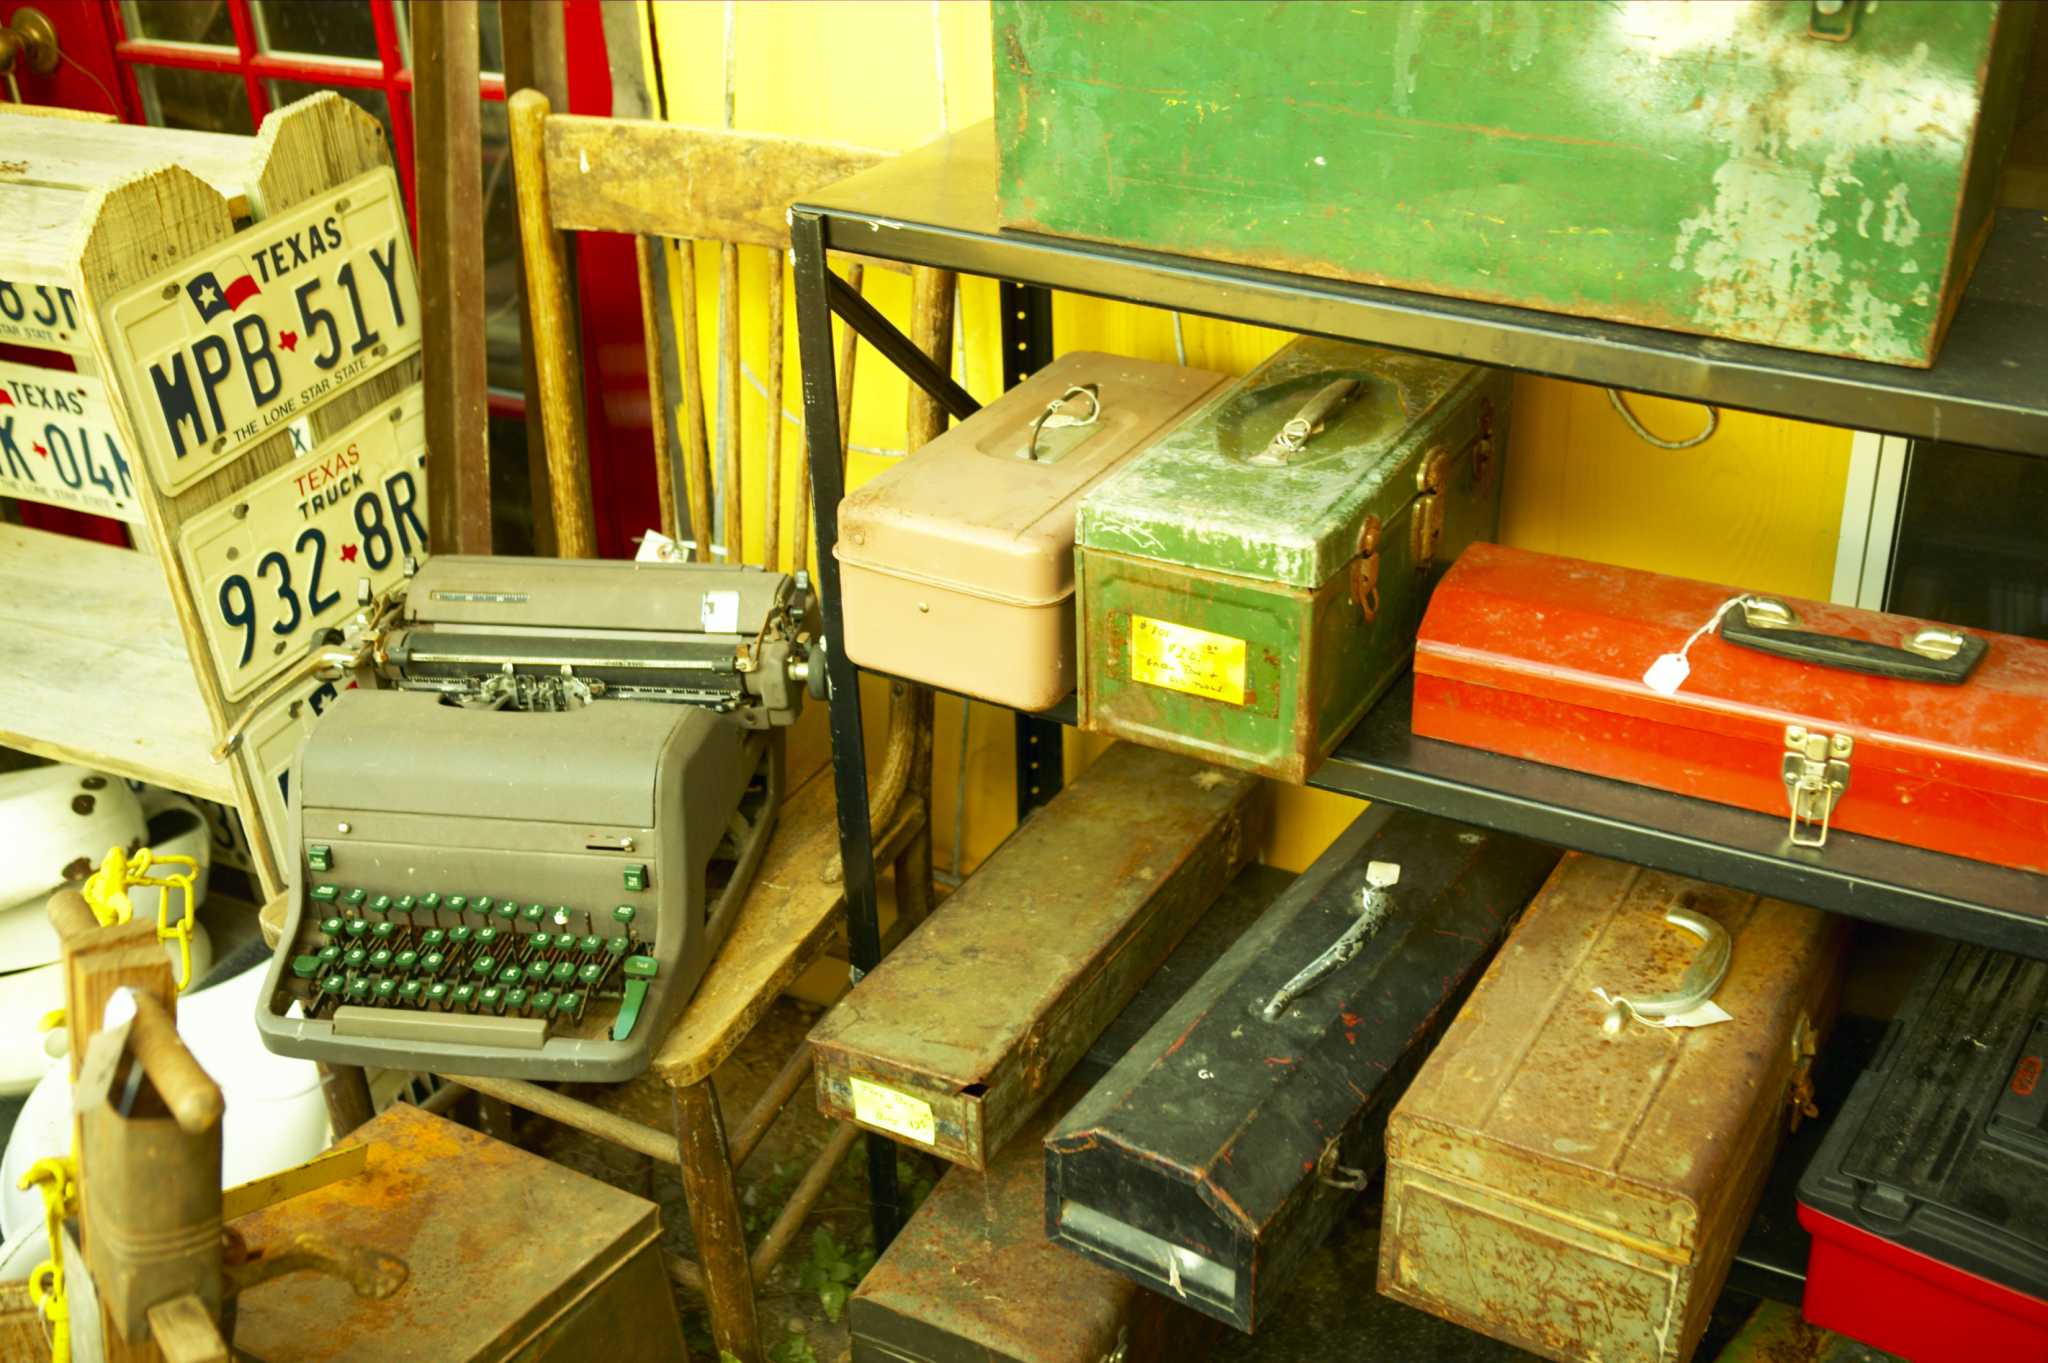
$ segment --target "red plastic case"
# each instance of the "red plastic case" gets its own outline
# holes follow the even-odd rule
[[[1660,655],[1676,653],[1739,589],[1486,544],[1470,546],[1438,585],[1421,628],[1415,660],[1414,730],[1417,734],[1787,817],[1796,795],[1805,801],[1798,837],[1822,843],[1832,827],[2021,869],[2048,871],[2048,642],[1969,630],[1963,653],[1946,663],[1903,653],[1895,646],[1937,623],[1788,597],[1772,599],[1793,614],[1791,629],[1746,629],[1775,648],[1817,638],[1823,653],[1857,654],[1925,672],[1956,669],[1981,640],[1983,650],[1959,685],[1875,675],[1730,644],[1726,636],[1764,613],[1740,607],[1690,646],[1690,675],[1673,695],[1651,689],[1643,676]],[[1837,776],[1837,762],[1846,766],[1846,786],[1826,811],[1823,791]],[[1788,748],[1796,725],[1821,751]]]

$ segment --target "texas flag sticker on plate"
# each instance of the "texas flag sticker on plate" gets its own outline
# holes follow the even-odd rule
[[[382,167],[249,228],[116,299],[104,309],[105,330],[113,361],[133,378],[130,398],[143,463],[162,491],[175,494],[340,393],[390,368],[418,350],[421,339],[418,289],[397,179]]]

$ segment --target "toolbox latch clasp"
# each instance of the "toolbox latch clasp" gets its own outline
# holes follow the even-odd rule
[[[1803,725],[1788,725],[1784,734],[1785,752],[1781,761],[1781,774],[1790,807],[1789,834],[1793,846],[1822,847],[1826,843],[1832,812],[1850,783],[1853,740],[1848,734],[1829,735],[1809,730]]]
[[[1380,603],[1379,597],[1380,547],[1381,524],[1377,516],[1368,515],[1361,526],[1357,554],[1350,566],[1350,584],[1353,597],[1363,613],[1364,622],[1370,624],[1376,617]]]
[[[1446,447],[1439,445],[1429,450],[1423,458],[1417,472],[1417,495],[1411,515],[1411,563],[1418,573],[1428,571],[1432,566],[1442,534],[1445,514],[1444,492],[1452,462],[1452,455]]]

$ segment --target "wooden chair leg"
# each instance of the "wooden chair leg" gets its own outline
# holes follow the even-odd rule
[[[763,1363],[758,1331],[753,1280],[719,1103],[708,1080],[672,1090],[681,1163],[681,1174],[704,1281],[715,1345],[744,1363]]]
[[[334,1139],[339,1140],[370,1120],[374,1114],[365,1071],[359,1066],[321,1064],[317,1066]]]

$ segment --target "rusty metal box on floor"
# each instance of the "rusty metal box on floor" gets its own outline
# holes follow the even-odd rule
[[[1508,417],[1509,374],[1459,363],[1313,338],[1302,337],[1213,398],[1082,499],[1077,525],[1082,727],[1301,783],[1406,666],[1431,585],[1464,545],[1495,533]]]
[[[1258,847],[1264,812],[1253,778],[1154,750],[1118,743],[1021,826],[944,903],[822,1018],[810,1035],[820,1107],[829,1116],[853,1121],[964,1166],[981,1171],[1048,1096]]]
[[[853,492],[842,501],[835,554],[842,567],[845,651],[859,665],[1027,711],[1045,709],[1074,690],[1074,517],[1080,497],[1220,384],[1222,375],[1175,365],[1093,352],[1075,352],[1062,357]]]
[[[1207,1355],[1201,1346],[1214,1327],[1191,1310],[1141,1289],[1117,1274],[1078,1259],[1044,1239],[1045,1191],[1037,1143],[1050,1117],[1042,1112],[984,1174],[963,1168],[948,1171],[856,1289],[847,1307],[854,1363],[1180,1363]],[[1072,1085],[1052,1102],[1054,1108],[1075,1095]]]
[[[405,1358],[447,1363],[664,1363],[684,1353],[671,1286],[662,1262],[659,1208],[653,1203],[403,1103],[358,1128],[344,1143],[367,1145],[365,1171],[241,1217],[229,1226],[248,1246],[289,1247],[303,1236],[344,1257],[363,1250],[397,1258],[408,1270],[403,1286],[383,1300],[363,1300],[341,1276],[302,1272],[264,1282],[237,1297],[233,1345],[265,1363],[388,1363]]]
[[[1378,806],[1361,815],[1055,1127],[1045,1141],[1046,1233],[1058,1243],[1242,1330],[1252,1331],[1275,1310],[1275,1301],[1379,1163],[1381,1132],[1388,1112],[1515,918],[1559,859],[1555,849],[1390,806]]]
[[[1823,912],[1572,852],[1528,909],[1388,1121],[1379,1289],[1392,1297],[1555,1360],[1685,1363],[1698,1343],[1784,1132],[1812,1098],[1807,1070],[1834,1009],[1841,951],[1840,923]]]
[[[1394,4],[994,3],[999,219],[1007,226],[1796,349],[1929,366],[1989,228],[2038,5],[1984,0],[1755,0],[1751,3],[1529,3],[1525,0],[1447,0]]]

